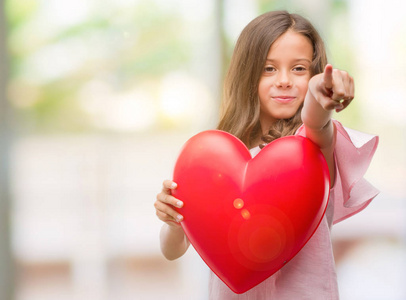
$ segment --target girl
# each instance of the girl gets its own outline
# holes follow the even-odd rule
[[[330,234],[332,225],[358,212],[367,206],[379,192],[362,178],[377,147],[378,137],[365,134],[345,128],[337,121],[331,119],[333,111],[339,112],[347,107],[354,98],[354,86],[353,79],[347,72],[335,69],[327,63],[324,45],[319,35],[311,24],[301,16],[282,11],[265,13],[251,21],[242,32],[237,42],[225,83],[223,110],[218,129],[229,132],[242,140],[254,156],[260,151],[264,144],[283,136],[296,134],[307,137],[319,146],[327,161],[331,178],[329,203],[324,218],[313,236],[298,254],[285,266],[266,280],[252,289],[241,295],[234,294],[217,276],[211,273],[209,291],[210,299],[318,299],[322,300],[339,298]],[[189,247],[189,242],[179,224],[183,218],[172,207],[183,207],[183,202],[171,196],[171,191],[177,187],[175,182],[167,180],[163,184],[162,192],[157,195],[155,205],[157,217],[165,223],[162,228],[160,238],[162,252],[167,259],[173,260],[183,255]]]

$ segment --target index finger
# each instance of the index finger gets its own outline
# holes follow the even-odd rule
[[[323,79],[324,85],[326,89],[332,89],[333,87],[333,75],[332,77],[333,71],[333,67],[331,64],[327,64],[325,68],[324,73]]]
[[[162,191],[165,193],[170,194],[172,190],[177,188],[177,184],[174,182],[170,180],[166,180],[163,182],[163,186]]]

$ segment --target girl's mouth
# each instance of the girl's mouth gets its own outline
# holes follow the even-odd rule
[[[271,98],[273,99],[273,100],[277,102],[282,104],[286,104],[291,102],[296,99],[296,97],[290,96],[276,96]]]

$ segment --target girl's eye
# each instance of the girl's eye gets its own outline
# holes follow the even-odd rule
[[[275,70],[275,68],[271,66],[267,66],[264,68],[264,72],[269,73],[276,71]]]
[[[306,68],[302,66],[297,66],[299,67],[296,67],[293,69],[294,71],[303,72],[307,70]]]

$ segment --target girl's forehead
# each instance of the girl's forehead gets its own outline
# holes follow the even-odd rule
[[[276,59],[281,56],[298,56],[297,60],[298,59],[311,59],[313,55],[313,48],[312,44],[308,38],[302,34],[290,30],[280,36],[271,46],[268,52],[267,59],[271,60]]]

